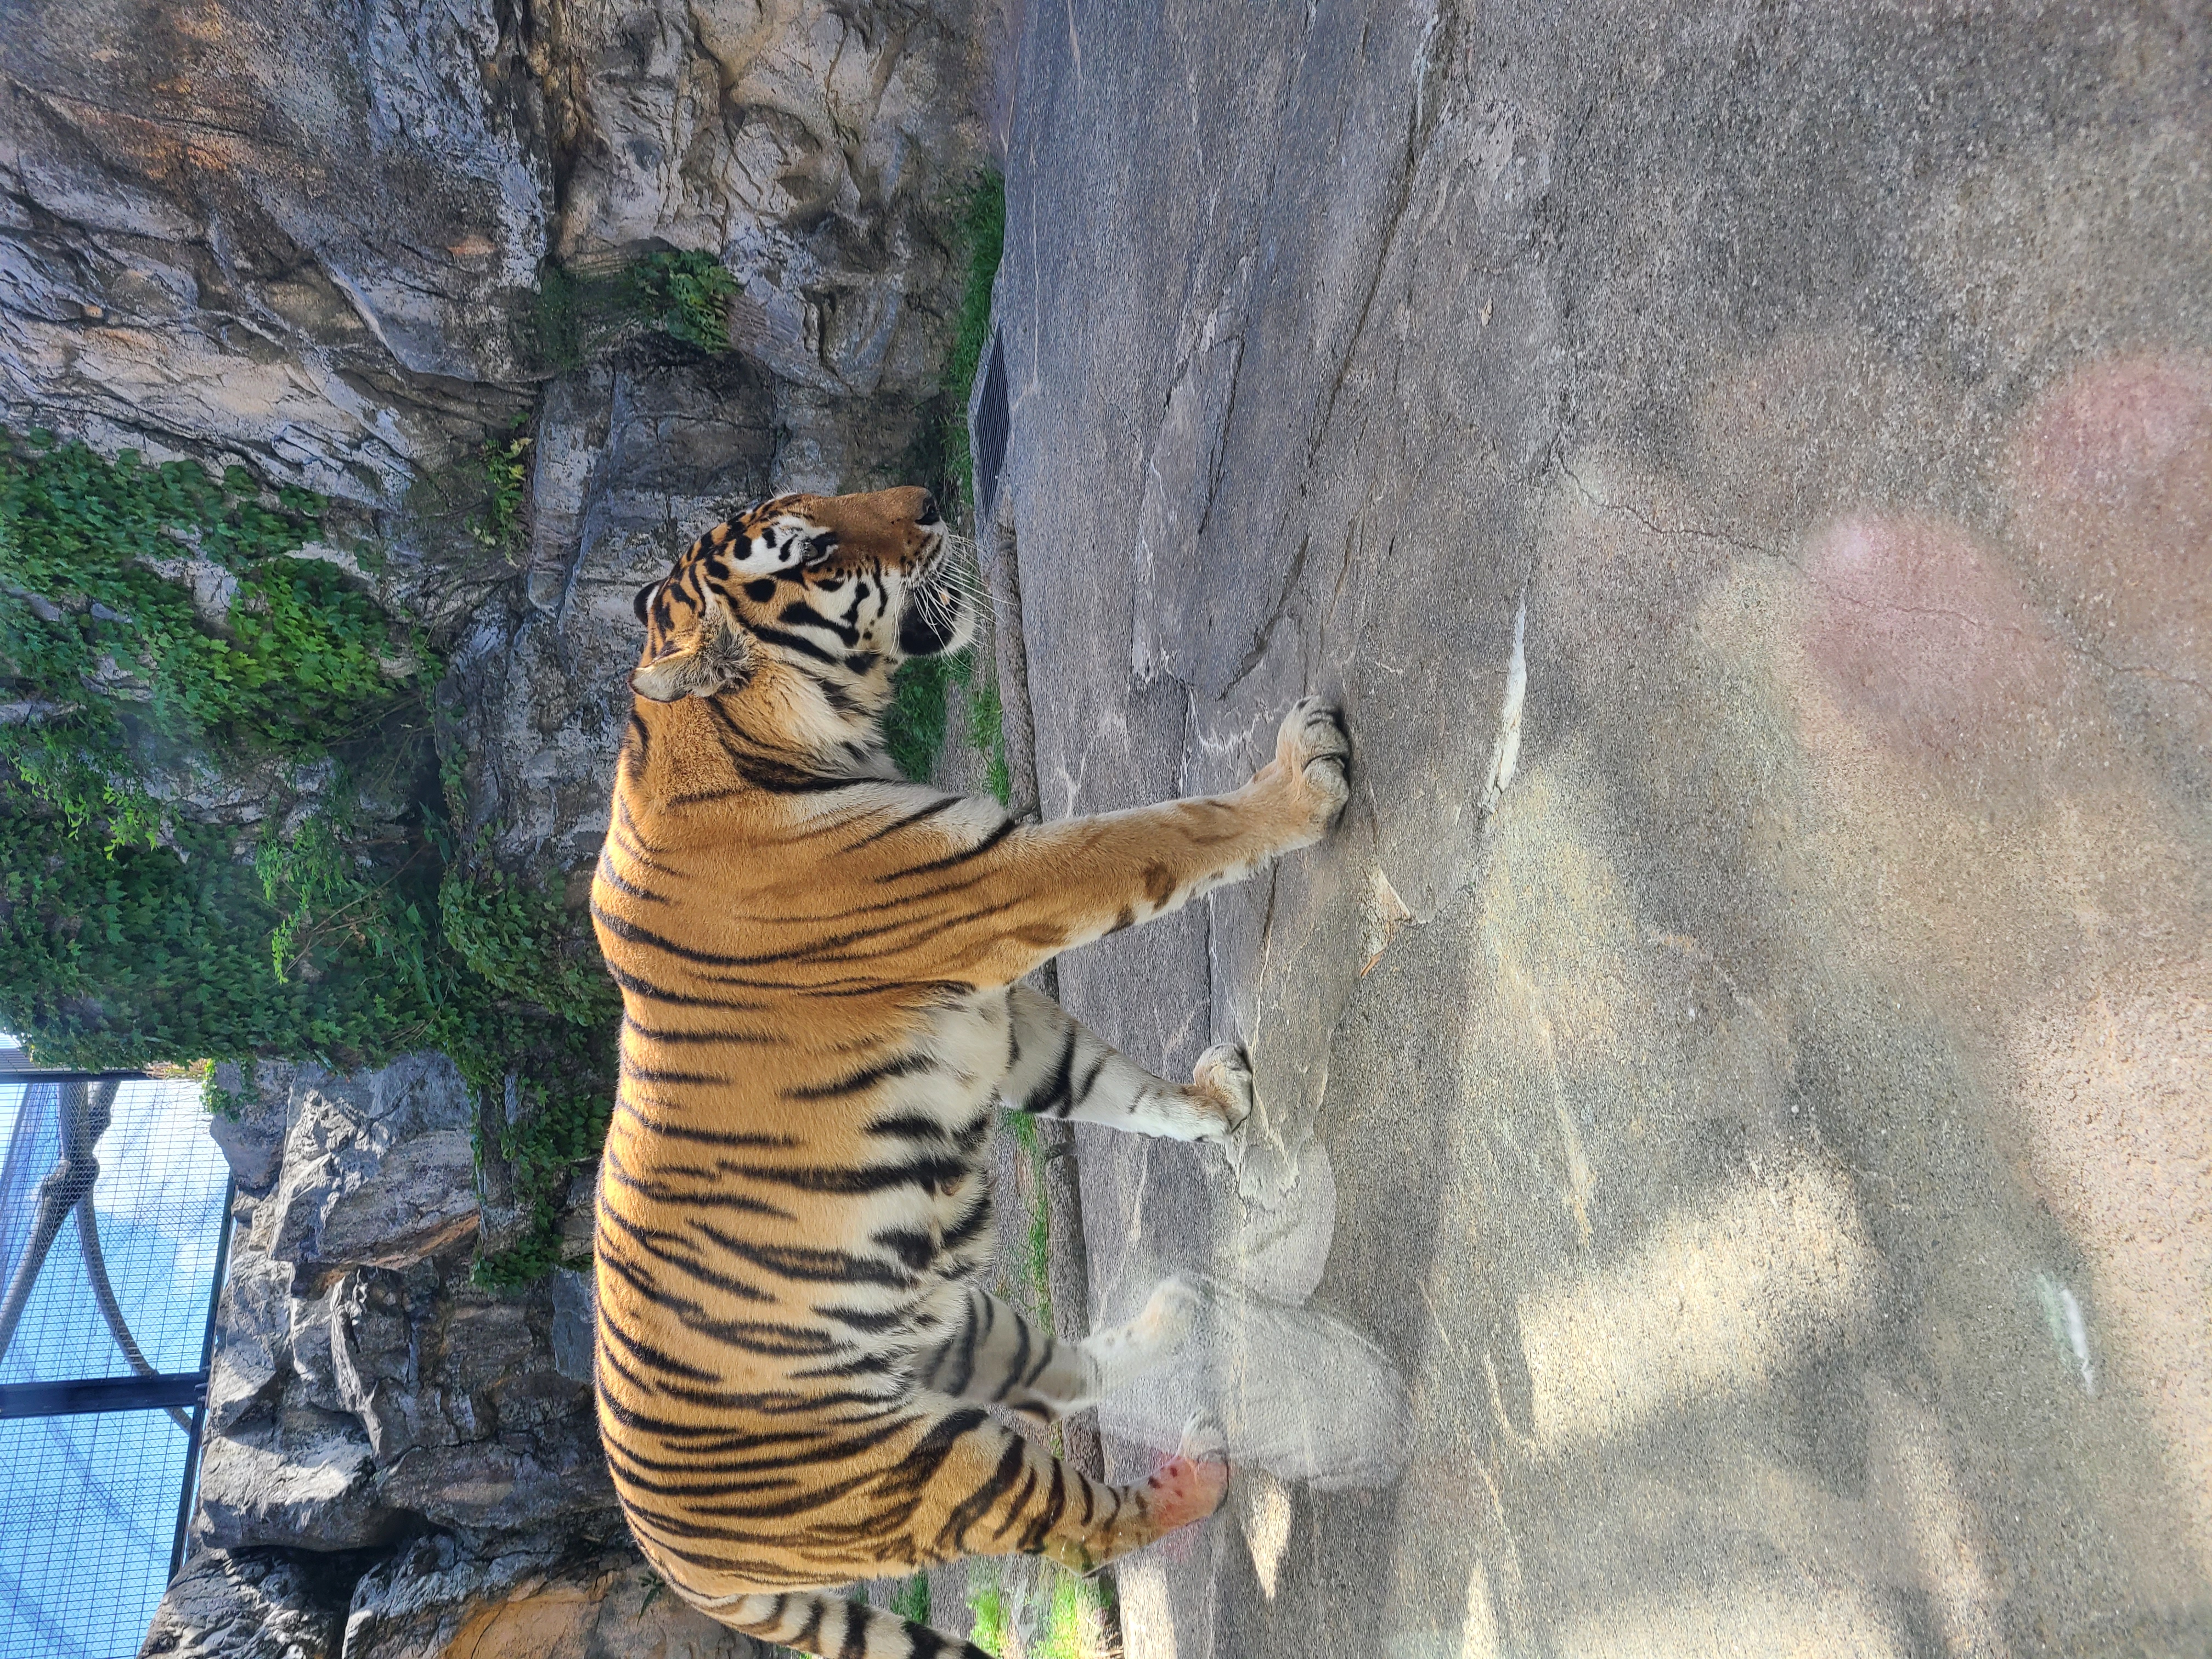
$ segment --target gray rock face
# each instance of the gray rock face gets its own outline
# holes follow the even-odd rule
[[[140,1659],[339,1659],[354,1573],[344,1564],[266,1551],[205,1550],[194,1556],[168,1588],[139,1651]]]
[[[301,1065],[283,1079],[291,1121],[280,1172],[236,1241],[218,1316],[198,1537],[213,1546],[346,1550],[377,1544],[423,1519],[483,1534],[528,1531],[541,1537],[605,1536],[619,1531],[590,1400],[588,1330],[562,1334],[552,1286],[511,1295],[478,1291],[467,1282],[476,1212],[467,1164],[466,1097],[448,1062],[429,1054],[343,1078]],[[581,1377],[565,1374],[556,1357],[581,1345]]]
[[[1142,1062],[1177,1077],[1212,1040],[1251,1043],[1260,1101],[1238,1158],[1079,1130],[1094,1307],[1111,1317],[1170,1266],[1206,1268],[1269,1304],[1268,1321],[1203,1334],[1175,1383],[1218,1398],[1245,1477],[1206,1533],[1128,1562],[1119,1580],[1133,1659],[1269,1653],[1519,1654],[2202,1652],[2212,1620],[2212,1366],[2201,1333],[2212,1237],[2205,1006],[2212,611],[2212,178],[2202,167],[2212,34],[2160,7],[1780,10],[1502,5],[1279,8],[1225,37],[1201,5],[1030,9],[1008,176],[1010,237],[996,304],[1014,399],[1006,473],[1048,818],[1241,784],[1302,692],[1340,701],[1354,744],[1354,799],[1334,841],[1181,915],[1063,958],[1067,1005]],[[1364,1332],[1413,1382],[1404,1478],[1376,1492],[1335,1492],[1281,1425],[1390,1422],[1365,1366],[1339,1365],[1273,1314],[1301,1301]],[[1109,1415],[1116,1474],[1146,1472],[1166,1412]]]
[[[210,1121],[210,1135],[222,1152],[240,1191],[256,1199],[269,1194],[283,1165],[284,1141],[289,1124],[292,1068],[288,1061],[267,1061],[255,1067],[255,1086],[250,1092],[241,1090],[238,1066],[227,1061],[219,1070],[218,1082],[239,1104],[236,1118],[212,1117]]]
[[[769,490],[775,475],[775,395],[769,377],[738,357],[703,362],[641,343],[611,364],[565,377],[548,388],[534,454],[535,516],[526,572],[512,603],[481,610],[453,657],[451,680],[460,744],[471,760],[471,806],[479,821],[498,824],[501,857],[562,876],[598,856],[613,765],[631,702],[626,679],[639,652],[632,594],[641,583],[660,578],[689,539]]]
[[[16,18],[5,45],[8,299],[0,310],[0,369],[10,425],[35,421],[117,440],[143,435],[178,450],[246,452],[275,477],[357,501],[395,499],[414,471],[483,417],[449,383],[519,380],[510,319],[526,299],[546,243],[553,184],[537,86],[489,3],[224,5],[187,22],[167,8],[112,0],[98,6],[34,5]]]
[[[358,1421],[349,1415],[287,1401],[281,1397],[234,1419],[224,1434],[208,1438],[203,1457],[196,1536],[205,1544],[222,1548],[275,1547],[319,1551],[350,1550],[386,1542],[402,1530],[406,1516],[378,1498],[369,1443]]]
[[[514,9],[477,0],[230,0],[189,24],[144,0],[32,6],[8,33],[0,124],[11,204],[0,225],[0,405],[6,420],[171,452],[245,453],[271,477],[364,505],[387,506],[524,404],[540,262],[678,246],[720,256],[745,285],[735,333],[775,385],[795,478],[866,459],[878,463],[904,447],[894,406],[927,397],[941,366],[952,274],[940,229],[945,198],[981,153],[975,86],[986,70],[964,5],[804,3],[766,14],[741,0],[687,7],[618,1]],[[878,398],[876,430],[848,404]]]
[[[269,1201],[277,1219],[266,1249],[277,1260],[313,1267],[362,1264],[394,1268],[405,1267],[473,1235],[478,1211],[470,1132],[475,1116],[471,1094],[453,1064],[441,1054],[407,1057],[382,1069],[338,1079],[305,1066],[295,1075],[282,1176]]]
[[[333,544],[372,525],[386,559],[369,573],[338,544],[314,546],[447,650],[475,829],[495,823],[501,862],[557,881],[595,853],[635,645],[630,590],[664,572],[682,543],[745,501],[779,488],[860,488],[902,480],[936,392],[959,285],[945,229],[984,146],[977,106],[993,43],[968,0],[805,0],[763,10],[748,0],[597,0],[516,6],[477,0],[219,0],[186,13],[143,0],[31,5],[0,40],[0,420],[163,458],[235,460],[334,497]],[[221,1309],[199,1537],[205,1545],[348,1551],[434,1522],[483,1539],[590,1540],[617,1530],[590,1408],[588,1309],[572,1294],[492,1297],[466,1285],[465,1248],[489,1219],[474,1187],[467,1095],[444,1061],[421,1057],[355,1079],[264,1066],[258,1099],[216,1133],[252,1208]],[[555,376],[536,322],[544,260],[599,269],[664,247],[712,252],[738,277],[732,354],[714,359],[649,334]],[[634,1619],[604,1565],[518,1596],[531,1653],[556,1650],[570,1614],[596,1653],[738,1653],[745,1644],[665,1603]],[[323,798],[331,773],[274,763],[233,775],[185,757],[153,786],[183,818],[236,827],[289,820]],[[489,548],[449,506],[488,438],[536,411],[523,544]],[[236,1555],[202,1558],[163,1638],[229,1652],[252,1618]],[[347,1651],[444,1651],[387,1598]],[[181,552],[169,563],[210,624],[232,601],[221,573]]]
[[[500,857],[557,878],[595,841],[632,632],[626,593],[733,505],[775,488],[860,488],[902,479],[941,372],[958,289],[945,229],[984,149],[978,106],[990,45],[966,0],[802,3],[764,13],[748,0],[618,0],[513,9],[483,0],[225,0],[188,27],[149,0],[32,6],[0,47],[0,162],[10,185],[0,233],[0,421],[165,457],[246,458],[264,474],[375,514],[386,559],[372,577],[338,547],[315,548],[460,650],[448,700],[465,709],[474,814],[501,824]],[[527,552],[480,546],[459,507],[479,446],[529,412],[547,374],[537,333],[538,269],[549,254],[594,269],[664,247],[714,254],[742,284],[726,360],[648,339],[546,386],[535,439]],[[228,777],[186,761],[155,787],[188,818],[242,825],[318,798],[313,779]],[[219,580],[173,561],[211,613],[226,603]]]
[[[588,1385],[592,1380],[597,1309],[595,1286],[592,1273],[557,1267],[552,1274],[551,1292],[554,1313],[550,1335],[555,1367],[564,1376]]]

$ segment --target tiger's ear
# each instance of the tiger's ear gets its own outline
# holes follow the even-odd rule
[[[704,696],[742,686],[751,675],[750,647],[741,631],[730,626],[722,606],[717,603],[697,624],[674,635],[630,674],[630,685],[635,694],[659,702],[672,702],[686,696]]]

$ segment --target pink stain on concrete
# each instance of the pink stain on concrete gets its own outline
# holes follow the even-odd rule
[[[1869,512],[1838,521],[1815,539],[1805,568],[1810,597],[1803,641],[1808,659],[1824,672],[1838,702],[1892,747],[1933,762],[1972,762],[1999,757],[2018,760],[2050,747],[2055,726],[2075,690],[2064,647],[1995,552],[1960,525],[1933,518]]]
[[[2201,750],[2212,746],[2212,360],[2142,355],[2090,364],[2047,390],[2024,413],[2007,454],[2011,539],[2055,605],[2100,659],[2134,684],[2157,714]]]

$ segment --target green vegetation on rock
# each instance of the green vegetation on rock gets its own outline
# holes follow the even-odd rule
[[[501,550],[512,549],[521,537],[523,506],[527,492],[528,467],[526,456],[532,438],[520,428],[527,422],[525,416],[506,435],[488,440],[477,453],[483,473],[484,503],[470,528],[474,538],[484,546]]]
[[[992,295],[1003,252],[1006,210],[1004,179],[998,173],[985,171],[972,185],[956,219],[956,246],[966,266],[961,307],[943,381],[948,406],[945,447],[948,473],[958,479],[965,501],[975,507],[975,483],[967,416],[972,390],[989,337]]]
[[[714,356],[730,349],[730,309],[740,289],[735,277],[712,253],[665,251],[618,262],[587,261],[568,265],[548,264],[540,274],[538,296],[526,327],[529,347],[550,370],[567,371],[638,332],[658,331]]]
[[[1049,1591],[1049,1601],[1037,1611],[1026,1595],[1008,1589],[997,1563],[983,1559],[970,1563],[968,1602],[971,1620],[969,1641],[1000,1659],[1018,1651],[1028,1659],[1105,1659],[1110,1650],[1106,1622],[1112,1593],[1102,1579],[1081,1577],[1062,1569],[1041,1563],[1033,1570]]]
[[[923,460],[923,473],[956,484],[969,514],[974,507],[974,481],[967,419],[970,393],[988,336],[992,293],[1004,246],[1005,198],[1003,178],[988,170],[977,177],[951,216],[949,236],[965,275],[953,342],[945,370],[933,453]],[[884,720],[885,744],[905,775],[921,781],[931,774],[947,733],[946,693],[951,684],[970,684],[974,672],[972,652],[948,658],[916,659],[901,666],[896,679],[894,702]],[[971,695],[971,737],[987,757],[988,786],[1003,804],[1009,793],[995,676],[987,670]]]
[[[98,818],[115,842],[155,842],[166,815],[156,797],[163,770],[210,752],[243,763],[270,755],[309,759],[362,732],[420,692],[428,656],[421,640],[396,627],[330,562],[291,556],[319,534],[324,502],[305,490],[263,491],[240,467],[215,477],[191,461],[148,465],[127,450],[111,464],[80,444],[57,445],[43,432],[22,441],[0,432],[0,666],[9,700],[0,720],[0,763],[76,832]]]
[[[0,449],[0,1025],[23,1036],[41,1061],[96,1070],[287,1056],[353,1069],[428,1046],[449,1054],[482,1098],[506,1103],[497,1148],[527,1224],[520,1243],[478,1266],[486,1283],[514,1283],[553,1264],[556,1211],[571,1168],[597,1153],[611,1097],[616,998],[586,929],[556,900],[522,885],[490,861],[489,834],[457,842],[452,756],[441,787],[427,695],[440,667],[421,638],[398,627],[333,563],[291,556],[319,531],[324,503],[304,492],[265,492],[237,467],[218,480],[188,461],[154,465],[34,439]],[[242,775],[266,787],[272,814],[253,830],[198,823],[184,805],[185,787],[228,788]]]

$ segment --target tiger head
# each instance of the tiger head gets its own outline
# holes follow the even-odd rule
[[[792,493],[762,502],[695,540],[666,577],[637,590],[634,609],[647,629],[644,652],[629,684],[639,696],[659,703],[742,692],[756,684],[784,714],[812,731],[790,734],[804,742],[849,742],[854,726],[872,725],[890,701],[891,672],[906,659],[959,649],[973,638],[975,622],[969,577],[954,561],[953,539],[929,491],[904,487],[837,497]]]

